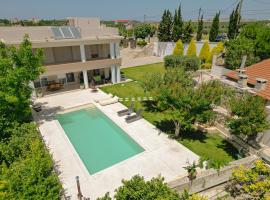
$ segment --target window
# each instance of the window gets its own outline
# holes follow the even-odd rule
[[[75,78],[74,73],[66,73],[67,82],[75,82]]]

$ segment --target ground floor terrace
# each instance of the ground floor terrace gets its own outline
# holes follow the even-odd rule
[[[96,87],[96,86],[111,83],[119,83],[122,79],[119,65],[111,65],[113,66],[96,68],[92,69],[93,68],[82,70],[70,70],[72,71],[67,70],[58,72],[59,71],[53,71],[49,73],[46,72],[40,76],[39,80],[34,81],[33,86],[35,89],[35,95],[39,97],[41,96],[53,94],[63,92],[79,89],[86,89]]]
[[[121,103],[117,103],[105,106],[101,106],[93,100],[108,95],[100,90],[93,94],[90,89],[75,91],[37,99],[36,102],[42,104],[42,111],[38,113],[33,113],[35,121],[39,123],[39,128],[44,141],[52,154],[61,181],[65,190],[65,194],[73,199],[77,198],[77,190],[75,177],[79,176],[81,188],[83,195],[94,199],[109,191],[112,195],[115,189],[121,185],[121,179],[128,179],[137,174],[144,176],[147,180],[160,174],[164,177],[166,181],[171,181],[179,177],[185,176],[186,172],[183,167],[188,165],[187,162],[191,163],[199,158],[197,155],[179,143],[175,140],[171,139],[150,123],[144,119],[139,120],[130,124],[126,123],[125,118],[117,116],[117,111],[127,108]],[[90,105],[96,107],[105,115],[117,126],[143,149],[140,153],[95,173],[90,173],[86,167],[74,145],[67,136],[64,129],[56,118],[56,115],[63,112],[69,112],[70,109],[75,110],[88,107]],[[105,145],[113,141],[107,141],[104,137],[104,141],[100,141]],[[89,130],[89,135],[94,130]],[[87,153],[87,148],[83,150]],[[66,121],[67,125],[70,122]]]

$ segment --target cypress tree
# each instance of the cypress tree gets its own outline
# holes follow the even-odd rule
[[[239,33],[240,19],[241,19],[239,8],[240,10],[240,5],[238,4],[235,10],[233,10],[230,16],[230,18],[228,30],[228,38],[230,39],[234,39]]]
[[[178,9],[175,12],[173,25],[172,34],[172,38],[174,42],[176,42],[180,39],[182,38],[183,30],[183,23],[181,11],[181,4]]]
[[[233,39],[234,37],[234,27],[235,29],[234,25],[234,21],[235,11],[233,10],[230,16],[228,30],[228,34],[227,34],[229,39]]]
[[[183,28],[184,25],[182,17],[181,4],[178,9],[178,15],[179,29],[179,33],[181,40],[183,36],[183,32],[184,26]]]
[[[209,39],[211,42],[215,42],[219,32],[219,22],[220,12],[216,14],[213,20],[213,21],[210,32]]]
[[[158,37],[159,41],[163,42],[165,39],[164,40],[164,35],[166,31],[164,30],[166,29],[165,24],[166,16],[167,12],[165,9],[164,11],[161,22],[160,23],[158,29]]]
[[[189,43],[191,41],[193,32],[193,28],[191,23],[191,19],[185,26],[183,36],[183,42],[185,43]]]
[[[203,15],[201,15],[201,17],[198,22],[198,26],[196,40],[199,41],[202,39],[203,24]]]
[[[172,35],[172,39],[175,43],[176,42],[180,39],[181,35],[180,35],[181,33],[179,32],[181,32],[179,24],[178,12],[176,9],[173,21]]]
[[[164,42],[166,42],[171,41],[172,37],[172,16],[169,10],[165,10],[163,14],[162,19],[159,26],[158,31],[158,35],[159,41]]]

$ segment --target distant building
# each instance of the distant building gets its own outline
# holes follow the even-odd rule
[[[131,21],[129,20],[114,20],[114,23],[117,24],[121,23],[123,24],[127,24]]]

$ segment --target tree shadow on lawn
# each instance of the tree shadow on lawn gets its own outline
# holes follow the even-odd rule
[[[158,110],[157,107],[157,102],[153,101],[143,101],[142,104],[144,108],[145,111],[148,112],[160,112],[159,108]]]
[[[209,138],[210,137],[206,134],[198,130],[193,129],[187,130],[182,131],[177,139],[175,136],[175,127],[173,122],[174,121],[165,119],[166,120],[156,121],[154,122],[155,126],[160,130],[165,133],[171,138],[176,139],[180,141],[185,139],[190,140],[197,140],[203,143],[205,143],[205,140]]]
[[[223,139],[221,144],[217,145],[217,148],[223,149],[224,151],[234,159],[236,160],[239,159],[238,156],[239,152],[237,148],[236,148],[228,141],[224,139]]]

